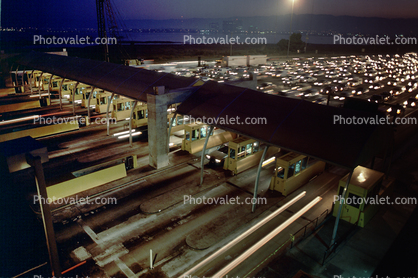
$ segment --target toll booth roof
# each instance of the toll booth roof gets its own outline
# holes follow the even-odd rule
[[[278,158],[281,160],[286,161],[287,161],[287,162],[300,156],[301,156],[303,155],[294,152],[290,152]]]
[[[351,170],[387,149],[393,137],[393,126],[368,123],[358,124],[345,124],[337,121],[338,119],[371,118],[377,119],[381,117],[375,113],[322,105],[303,100],[271,95],[258,91],[226,84],[220,84],[214,81],[208,81],[201,86],[179,106],[177,112],[184,115],[189,115],[195,118],[211,119],[211,124],[222,129],[234,132],[277,147],[292,151],[346,168]],[[243,124],[246,119],[256,120],[253,124]],[[233,121],[223,121],[218,119],[237,119]]]
[[[5,157],[9,157],[25,153],[29,153],[29,152],[43,148],[47,147],[46,146],[35,139],[29,136],[24,137],[2,142],[0,144],[0,151]]]
[[[367,168],[362,166],[357,166],[353,172],[353,174],[349,184],[367,190],[371,187],[376,184],[376,182],[384,176],[384,174],[378,171]],[[348,175],[348,174],[343,178],[340,180],[345,183],[347,181]]]
[[[164,86],[167,90],[171,90],[188,87],[194,85],[198,79],[194,77],[182,77],[171,74],[158,72],[117,64],[74,57],[70,57],[43,53],[34,52],[18,55],[14,63],[23,66],[27,69],[34,69],[52,74],[93,86],[136,100],[146,102],[147,100],[147,93],[154,93],[153,87]]]

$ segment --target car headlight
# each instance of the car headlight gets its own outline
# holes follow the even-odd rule
[[[217,163],[220,163],[222,161],[218,159],[215,159],[216,164]]]
[[[208,155],[205,156],[207,157],[205,158],[210,159],[210,156]]]

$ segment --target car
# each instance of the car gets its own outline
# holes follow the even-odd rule
[[[404,108],[409,107],[416,107],[417,103],[417,99],[412,97],[410,98],[407,99],[409,100],[404,101],[403,106]]]
[[[257,88],[258,90],[262,90],[275,88],[277,86],[271,82],[264,82],[259,86]]]
[[[369,102],[382,103],[384,102],[384,99],[382,95],[372,95],[368,100]]]
[[[384,93],[383,91],[380,95],[383,97],[384,101],[387,101],[391,99],[392,98],[392,94],[390,92],[385,91]]]
[[[228,145],[226,144],[219,146],[217,149],[205,155],[205,156],[209,161],[209,163],[210,165],[219,166],[224,164],[225,159],[228,155]]]
[[[320,104],[325,104],[326,106],[327,100],[326,98],[319,98],[317,99],[312,101],[313,103]]]
[[[367,94],[369,91],[369,89],[365,87],[359,87],[357,88],[353,90],[352,89],[352,94],[355,95],[360,95]]]
[[[336,90],[335,86],[329,86],[325,87],[321,89],[320,88],[320,93],[323,94],[328,94],[336,91]]]

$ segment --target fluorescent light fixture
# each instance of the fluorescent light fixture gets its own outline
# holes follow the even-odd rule
[[[33,94],[35,95],[31,95],[28,97],[39,97],[39,94]],[[41,97],[43,96],[47,96],[50,94],[46,93],[44,93],[40,95]]]
[[[21,118],[3,121],[0,121],[0,125],[5,125],[15,123],[31,120],[35,119],[40,117],[40,115],[32,115],[34,116],[29,116]]]
[[[127,134],[130,132],[128,131],[124,131],[122,132],[121,132],[113,134],[113,136],[118,136],[122,135]],[[132,129],[132,132],[135,132],[135,129]]]
[[[275,157],[272,157],[266,160],[262,163],[262,167],[264,167],[264,166],[269,164],[275,160]]]
[[[125,134],[127,135],[118,136],[118,139],[126,138],[130,136],[130,134]],[[142,134],[142,132],[136,132],[131,134],[133,135],[131,136],[134,136]]]

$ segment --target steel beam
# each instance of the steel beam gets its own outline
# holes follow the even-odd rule
[[[109,124],[110,126],[109,119],[109,111],[110,105],[113,100],[114,94],[116,93],[112,93],[112,94],[108,100],[107,108],[106,111],[107,127],[107,136],[111,135],[110,134],[110,130],[109,132],[110,127]]]
[[[257,171],[255,184],[254,189],[253,197],[252,212],[255,212],[256,204],[257,193],[258,191],[259,179],[262,167],[263,161],[264,163],[265,156],[269,147],[270,146],[266,146],[264,149],[262,156],[260,160],[259,165]]]
[[[209,131],[207,134],[203,148],[201,158],[201,170],[200,181],[200,185],[204,184],[203,183],[204,164],[205,154],[207,145],[209,138],[210,137],[214,127],[212,126],[210,126]]]
[[[33,157],[29,152],[26,156],[26,159],[29,165],[31,165],[34,170],[35,174],[35,178],[37,189],[38,198],[39,200],[44,229],[51,267],[53,277],[61,277],[61,270],[55,236],[51,212],[49,205],[46,201],[48,198],[43,168],[40,156]]]

